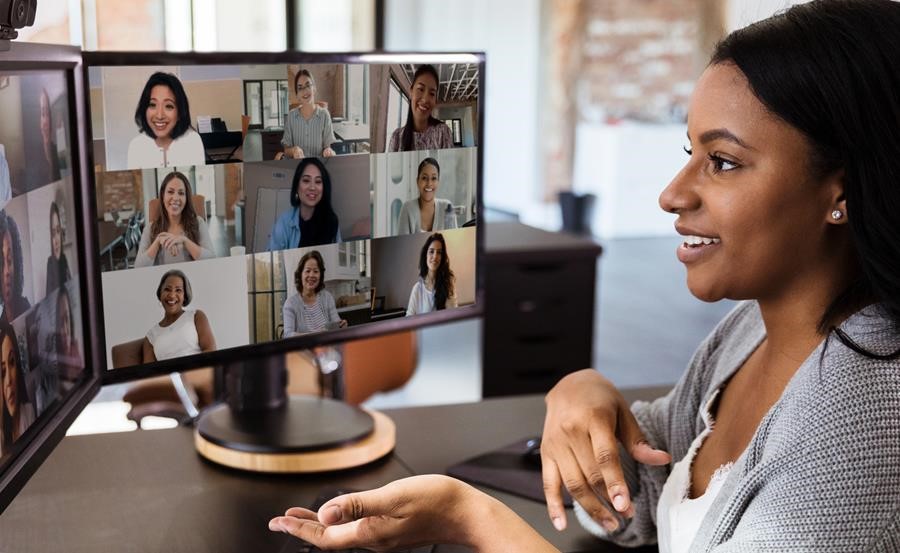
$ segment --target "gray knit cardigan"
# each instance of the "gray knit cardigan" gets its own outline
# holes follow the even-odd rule
[[[832,334],[800,366],[781,397],[762,420],[746,451],[739,457],[704,520],[691,547],[691,552],[875,552],[900,551],[900,360],[878,361],[853,352]],[[652,446],[668,451],[676,462],[684,457],[694,439],[705,427],[699,412],[709,398],[737,370],[766,336],[757,302],[745,302],[738,305],[699,347],[682,379],[668,395],[651,403],[637,402],[631,408]],[[670,467],[642,466],[623,454],[626,476],[634,496],[636,515],[619,533],[607,538],[627,547],[656,542],[656,506]],[[867,350],[883,354],[898,350],[900,339],[882,308],[871,305],[847,319],[840,327]]]

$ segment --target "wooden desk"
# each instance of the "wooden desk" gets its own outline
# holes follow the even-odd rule
[[[518,438],[540,433],[544,410],[541,396],[522,396],[462,405],[386,410],[397,424],[398,441],[395,453],[372,465],[344,472],[302,476],[256,475],[218,467],[203,460],[194,452],[191,429],[182,428],[65,438],[0,518],[0,551],[22,553],[55,551],[95,553],[108,551],[141,552],[277,552],[286,538],[267,529],[267,521],[290,506],[311,504],[322,489],[338,487],[367,489],[416,473],[441,472],[452,464],[503,445]],[[560,534],[551,528],[543,504],[487,490],[509,505],[564,551],[625,552],[589,536],[570,518],[570,529]],[[437,546],[434,551],[442,553],[465,551],[457,547]]]

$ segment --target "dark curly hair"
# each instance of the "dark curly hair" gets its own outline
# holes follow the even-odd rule
[[[177,121],[171,133],[171,138],[176,139],[183,135],[191,126],[191,117],[188,99],[184,89],[178,77],[171,73],[155,72],[149,78],[143,90],[135,111],[134,119],[141,132],[152,138],[156,137],[155,133],[147,122],[146,111],[150,103],[152,88],[159,85],[168,87],[173,93],[177,110]]]
[[[435,309],[440,310],[444,309],[448,298],[454,295],[455,280],[455,276],[453,272],[450,268],[450,263],[445,240],[441,233],[434,233],[427,238],[420,252],[419,267],[419,276],[424,279],[428,275],[427,256],[427,252],[431,244],[436,241],[442,245],[442,250],[441,261],[436,271],[434,287],[435,299]]]
[[[302,293],[303,289],[302,280],[302,275],[303,269],[307,261],[311,259],[315,260],[320,271],[320,276],[319,281],[315,290],[316,293],[320,292],[325,287],[324,283],[325,277],[325,266],[324,261],[319,251],[315,250],[312,250],[303,255],[300,260],[294,273],[294,282],[298,293]]]

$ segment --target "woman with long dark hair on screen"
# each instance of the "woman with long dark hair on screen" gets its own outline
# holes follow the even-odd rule
[[[688,114],[686,164],[659,197],[661,208],[676,215],[675,228],[684,237],[676,255],[686,268],[688,289],[701,300],[744,299],[703,342],[678,383],[666,397],[629,406],[610,382],[593,368],[568,375],[547,395],[541,459],[548,514],[558,530],[567,526],[561,491],[564,485],[576,501],[579,521],[599,536],[629,547],[658,542],[660,552],[792,551],[797,552],[900,551],[900,216],[900,154],[900,4],[889,0],[813,0],[731,34],[719,44],[693,93]],[[449,477],[426,477],[332,500],[316,513],[295,509],[269,523],[320,546],[388,548],[413,543],[463,543],[479,551],[556,551],[504,505]]]
[[[142,267],[189,261],[214,257],[214,248],[206,223],[194,210],[190,182],[185,174],[175,171],[166,176],[163,180],[159,192],[159,209],[157,217],[144,227],[134,263],[135,267]]]
[[[55,341],[58,371],[60,376],[65,379],[71,381],[75,379],[83,372],[84,366],[80,352],[80,348],[75,329],[75,316],[67,286],[60,286],[56,300],[56,318]]]
[[[457,228],[456,216],[451,201],[436,197],[440,182],[440,166],[435,158],[427,157],[418,166],[416,182],[419,194],[417,198],[412,199],[402,204],[398,220],[398,234],[411,234],[419,232],[430,232]]]
[[[0,388],[2,388],[2,441],[6,448],[14,443],[34,421],[35,417],[34,406],[28,399],[24,373],[15,333],[11,325],[4,320],[0,319],[0,374]]]
[[[181,82],[175,75],[169,73],[155,72],[149,78],[144,87],[135,110],[134,119],[139,132],[131,141],[128,148],[127,165],[128,169],[198,165],[205,164],[205,151],[199,134],[192,128],[189,102]]]
[[[56,202],[52,202],[50,208],[49,220],[50,226],[51,248],[51,255],[48,257],[46,267],[46,277],[45,296],[50,294],[54,290],[68,281],[71,277],[71,275],[63,248],[65,234],[61,221],[60,212]]]
[[[284,337],[296,336],[300,334],[348,326],[347,321],[340,318],[336,308],[335,300],[331,293],[325,289],[325,263],[319,251],[313,250],[302,255],[294,274],[294,283],[298,294],[289,296],[283,306]]]
[[[150,329],[144,339],[143,348],[143,362],[147,363],[216,350],[216,342],[207,315],[201,309],[185,309],[192,303],[193,294],[190,282],[184,272],[177,270],[170,270],[163,274],[156,291],[156,296],[163,309],[163,318]]]
[[[420,252],[419,263],[419,277],[411,291],[406,316],[430,312],[447,308],[457,307],[457,298],[455,292],[455,277],[450,267],[450,262],[445,240],[442,234],[434,233],[427,238]]]
[[[283,155],[291,158],[298,159],[309,156],[333,157],[335,153],[330,144],[337,142],[333,132],[331,116],[326,107],[317,103],[315,96],[316,88],[315,81],[311,73],[305,69],[299,69],[294,78],[295,93],[299,104],[296,108],[289,111],[286,118],[282,142],[284,149]]]
[[[433,111],[438,104],[439,84],[439,77],[436,68],[428,63],[418,67],[414,74],[409,95],[409,106],[405,125],[394,130],[391,136],[388,151],[391,152],[453,148],[453,142],[450,128],[440,120],[433,116]]]
[[[339,223],[338,218],[332,207],[332,185],[330,176],[325,166],[319,159],[307,157],[300,161],[294,173],[290,196],[292,208],[279,215],[271,233],[268,248],[272,251],[341,242]]]
[[[31,307],[29,300],[24,295],[24,268],[22,246],[18,226],[13,218],[4,212],[0,210],[0,298],[3,302],[3,315],[8,321],[12,321]]]

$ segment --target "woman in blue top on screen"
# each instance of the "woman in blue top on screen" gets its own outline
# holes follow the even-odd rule
[[[401,208],[398,220],[398,234],[411,234],[419,232],[431,232],[458,228],[456,217],[451,201],[436,197],[440,181],[440,166],[434,158],[428,157],[419,164],[417,174],[417,185],[419,196],[404,203]]]
[[[270,237],[268,249],[272,251],[341,242],[339,222],[331,204],[331,181],[328,171],[318,158],[303,158],[298,165],[293,176],[290,200],[293,208],[282,213],[277,219]]]
[[[162,275],[156,293],[164,312],[162,319],[149,330],[144,340],[142,354],[144,363],[169,359],[216,350],[216,342],[208,319],[204,312],[198,309],[194,310],[184,309],[192,303],[193,296],[190,282],[185,274],[179,270],[171,270]]]
[[[426,64],[418,67],[414,75],[409,97],[409,107],[405,125],[396,129],[391,136],[389,146],[389,152],[453,148],[453,143],[450,128],[440,120],[432,116],[432,112],[438,104],[439,82],[439,76],[434,66]]]
[[[282,141],[284,148],[283,156],[298,159],[309,156],[333,157],[335,153],[330,145],[336,141],[333,131],[331,116],[326,108],[316,103],[315,96],[316,88],[314,78],[308,70],[302,69],[296,73],[294,80],[296,96],[299,102],[298,107],[289,111],[287,115]],[[280,159],[282,155],[277,155],[275,159]]]
[[[18,226],[14,219],[0,210],[0,297],[3,303],[3,316],[11,322],[31,307],[29,300],[23,295],[24,283],[23,255]]]
[[[419,277],[411,291],[406,316],[430,312],[458,306],[455,291],[455,277],[451,268],[445,240],[442,234],[436,233],[428,237],[420,252],[419,265]]]
[[[337,312],[335,301],[331,293],[324,289],[325,269],[324,261],[319,251],[313,250],[304,255],[300,260],[294,274],[294,282],[298,294],[290,296],[285,302],[283,309],[284,338],[301,334],[343,327],[347,326],[347,321],[340,318]]]
[[[2,393],[2,442],[7,448],[16,441],[35,420],[34,405],[28,401],[25,379],[16,337],[12,327],[6,320],[0,320],[0,374],[0,386]]]
[[[47,259],[45,295],[49,295],[55,289],[69,280],[71,276],[66,257],[63,251],[64,234],[64,230],[62,226],[59,209],[56,202],[52,202],[50,208],[50,216],[51,254]]]
[[[187,96],[179,79],[173,74],[157,72],[150,76],[144,88],[135,111],[134,119],[139,129],[139,134],[132,139],[128,149],[127,168],[146,168],[200,165],[205,164],[205,151],[200,136],[191,126],[191,115]]]
[[[155,220],[144,226],[134,263],[134,267],[143,267],[211,258],[214,257],[214,247],[205,221],[197,215],[193,207],[190,183],[186,175],[176,171],[165,177],[160,187],[159,198],[160,210]]]

